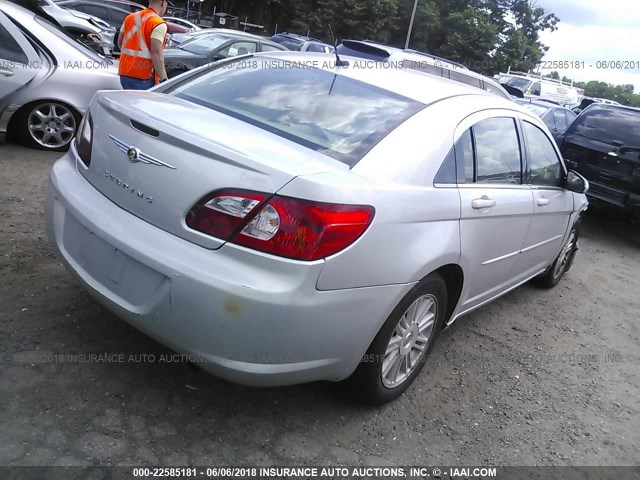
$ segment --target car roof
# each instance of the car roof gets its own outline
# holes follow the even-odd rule
[[[272,35],[275,36],[283,36],[292,39],[303,41],[313,41],[322,43],[322,41],[318,39],[311,37],[299,34],[286,32],[279,32]]]
[[[184,42],[190,41],[194,39],[205,37],[208,35],[225,37],[234,38],[246,38],[263,41],[268,41],[269,39],[265,37],[240,31],[230,30],[223,30],[213,31],[202,30],[195,32],[184,32],[190,37]]]
[[[615,105],[598,102],[593,102],[595,103],[590,104],[587,108],[595,110],[596,109],[618,110],[625,111],[633,113],[640,113],[640,108],[628,106],[620,105]]]
[[[256,58],[271,58],[299,65],[309,65],[313,67],[360,81],[384,89],[425,104],[429,104],[450,97],[462,95],[471,95],[491,97],[498,106],[508,107],[512,105],[511,100],[504,99],[478,88],[470,86],[454,81],[408,69],[400,68],[357,68],[341,67],[335,68],[336,58],[335,54],[321,53],[311,53],[290,51],[272,52],[256,56]],[[361,58],[341,55],[340,60],[356,63],[362,60]]]
[[[526,97],[521,99],[517,99],[516,102],[522,104],[531,104],[549,108],[564,108],[563,106],[554,101],[547,100],[543,99],[535,99],[528,97]]]

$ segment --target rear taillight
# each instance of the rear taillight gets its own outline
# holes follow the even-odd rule
[[[227,240],[237,231],[256,206],[267,200],[270,195],[240,190],[228,190],[219,192],[205,198],[196,204],[187,214],[186,223],[190,228],[220,239]]]
[[[212,236],[240,245],[275,255],[301,260],[312,261],[332,255],[348,247],[362,235],[372,221],[375,211],[372,206],[335,204],[323,203],[278,196],[270,197],[266,194],[234,190],[219,192],[200,201],[188,213],[186,222],[189,227]]]
[[[86,112],[77,130],[75,141],[75,145],[78,155],[84,164],[88,167],[91,161],[91,154],[93,134],[93,124],[91,115],[89,111]]]

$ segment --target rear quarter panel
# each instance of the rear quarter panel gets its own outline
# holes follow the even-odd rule
[[[279,194],[330,202],[373,205],[376,211],[373,222],[363,236],[347,249],[327,259],[317,285],[319,290],[329,290],[416,282],[440,266],[451,263],[457,264],[460,256],[459,224],[460,212],[460,198],[456,188],[434,188],[433,178],[452,145],[454,123],[439,116],[446,114],[446,106],[433,105],[431,112],[422,111],[397,128],[367,154],[351,171],[327,173],[298,177],[281,190]]]

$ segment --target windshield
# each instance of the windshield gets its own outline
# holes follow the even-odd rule
[[[206,55],[214,50],[229,40],[229,37],[212,34],[208,35],[202,35],[187,41],[176,47],[188,52],[199,55]]]
[[[500,76],[499,83],[508,85],[519,89],[523,91],[523,92],[527,90],[531,84],[532,80],[522,78],[505,76]]]
[[[294,68],[291,62],[261,56],[248,68],[245,62],[227,62],[194,78],[190,78],[168,91],[173,95],[223,113],[273,133],[289,140],[353,166],[375,145],[401,123],[423,108],[423,104],[377,87],[320,69]]]

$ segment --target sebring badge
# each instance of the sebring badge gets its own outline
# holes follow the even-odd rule
[[[137,148],[133,146],[129,145],[110,134],[109,136],[119,148],[123,152],[127,155],[128,159],[133,163],[141,163],[158,166],[163,166],[172,169],[176,169],[176,167],[167,163],[150,156],[142,152]]]
[[[105,170],[103,173],[105,177],[111,181],[118,186],[122,188],[141,200],[145,200],[147,203],[152,204],[154,199],[143,192],[137,189],[136,187],[129,184],[125,181],[115,176],[108,171]]]

